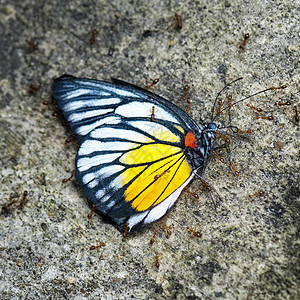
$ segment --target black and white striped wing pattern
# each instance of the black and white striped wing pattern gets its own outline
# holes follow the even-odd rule
[[[197,130],[199,127],[186,113],[170,102],[145,90],[118,80],[114,79],[112,83],[108,82],[86,79],[82,79],[67,75],[63,75],[54,81],[52,88],[53,95],[73,131],[79,139],[86,135],[101,124],[118,122],[122,118],[133,118],[137,117],[150,119],[152,111],[155,111],[155,118],[163,120],[186,125]]]

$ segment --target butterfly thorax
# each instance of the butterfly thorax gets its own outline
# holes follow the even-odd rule
[[[185,142],[186,146],[186,155],[189,162],[194,170],[199,168],[204,169],[208,158],[210,154],[214,147],[215,136],[217,129],[217,125],[214,123],[206,123],[197,133],[187,133]]]

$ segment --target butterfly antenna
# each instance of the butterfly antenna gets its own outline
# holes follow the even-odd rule
[[[281,85],[283,86],[275,87],[274,86],[261,91],[255,93],[233,103],[224,108],[214,117],[213,116],[212,122],[216,120],[216,119],[221,113],[235,105],[257,95],[264,93],[271,90],[281,89],[285,89],[287,86],[285,85]],[[219,92],[218,96],[220,94]]]
[[[218,93],[215,99],[212,111],[211,119],[212,123],[213,121],[216,117],[215,116],[214,118],[214,113],[217,101],[221,93],[228,87],[234,83],[238,81],[244,79],[241,77],[239,78],[234,80],[229,83],[222,88]],[[219,114],[215,115],[217,116]]]

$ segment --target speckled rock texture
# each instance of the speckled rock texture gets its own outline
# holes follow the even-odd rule
[[[300,114],[299,94],[300,6],[298,1],[169,1],[165,0],[133,1],[115,0],[71,1],[1,0],[0,5],[0,202],[2,208],[0,218],[0,299],[281,299],[300,299],[300,260],[299,237],[300,211],[299,164],[300,128],[295,116],[295,106]],[[235,101],[270,86],[288,85],[286,89],[271,91],[251,99],[247,103],[262,109],[260,114],[242,103],[231,110],[232,124],[243,130],[252,129],[253,134],[235,134],[231,135],[231,158],[240,175],[236,178],[229,167],[228,153],[224,148],[218,151],[225,159],[224,165],[213,156],[205,173],[205,178],[219,194],[212,193],[216,207],[200,181],[195,179],[188,189],[199,194],[199,199],[195,199],[187,191],[183,192],[173,209],[164,220],[171,231],[170,237],[161,222],[125,238],[110,224],[105,223],[99,214],[87,219],[90,210],[82,191],[75,179],[62,183],[74,170],[74,161],[78,145],[72,139],[72,134],[51,98],[51,86],[53,79],[65,73],[102,80],[114,77],[142,86],[150,84],[155,77],[161,80],[151,90],[186,109],[186,104],[182,99],[185,84],[191,85],[189,96],[192,100],[190,114],[196,121],[209,120],[212,106],[217,93],[229,82],[240,77],[245,77],[222,95],[223,99],[230,93]],[[182,30],[176,25],[175,12],[182,17]],[[243,49],[238,48],[247,32],[250,36]],[[202,238],[193,236],[186,226],[202,233]],[[255,119],[259,116],[273,116],[274,120]],[[149,243],[156,227],[158,229],[154,243]],[[276,102],[291,102],[292,105],[278,106]],[[264,195],[248,196],[262,190]],[[92,251],[91,246],[103,245]],[[94,28],[98,32],[91,38]]]

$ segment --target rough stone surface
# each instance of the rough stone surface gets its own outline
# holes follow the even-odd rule
[[[69,1],[1,0],[0,8],[0,203],[3,208],[0,217],[0,299],[196,299],[300,299],[299,226],[300,222],[299,209],[299,124],[295,120],[294,106],[299,107],[299,55],[300,47],[299,4],[294,1],[184,1],[150,0],[146,2],[117,0]],[[229,169],[227,151],[220,150],[226,161],[225,165],[213,158],[204,176],[218,192],[222,200],[213,192],[216,208],[198,180],[192,182],[189,189],[201,195],[199,201],[184,192],[165,221],[173,233],[167,236],[162,224],[158,224],[124,239],[116,229],[95,214],[90,221],[87,217],[90,210],[83,194],[75,179],[63,185],[62,180],[73,172],[77,145],[65,141],[73,135],[60,115],[56,116],[57,106],[43,102],[51,102],[50,88],[53,79],[64,73],[99,79],[119,78],[143,87],[157,77],[161,80],[152,90],[182,107],[187,105],[181,101],[185,83],[191,86],[192,109],[189,114],[196,120],[208,120],[215,96],[225,84],[241,76],[245,79],[232,86],[230,92],[235,100],[271,86],[287,85],[287,89],[271,91],[247,102],[265,110],[260,115],[273,115],[274,121],[256,119],[257,113],[243,103],[231,110],[232,123],[242,129],[253,129],[252,135],[232,135],[231,158],[240,174],[237,179]],[[176,28],[174,13],[183,17],[183,29]],[[187,226],[201,231],[202,238],[195,237],[187,230]],[[250,37],[243,50],[238,49],[246,32]],[[25,189],[28,193],[24,207],[19,207]],[[149,243],[155,228],[159,228],[154,244]],[[93,45],[89,43],[93,29],[98,31]],[[107,246],[91,251],[91,246],[102,242]],[[278,102],[290,101],[292,106],[274,106]],[[261,189],[265,195],[248,198]],[[160,265],[158,270],[155,265],[156,255]]]

